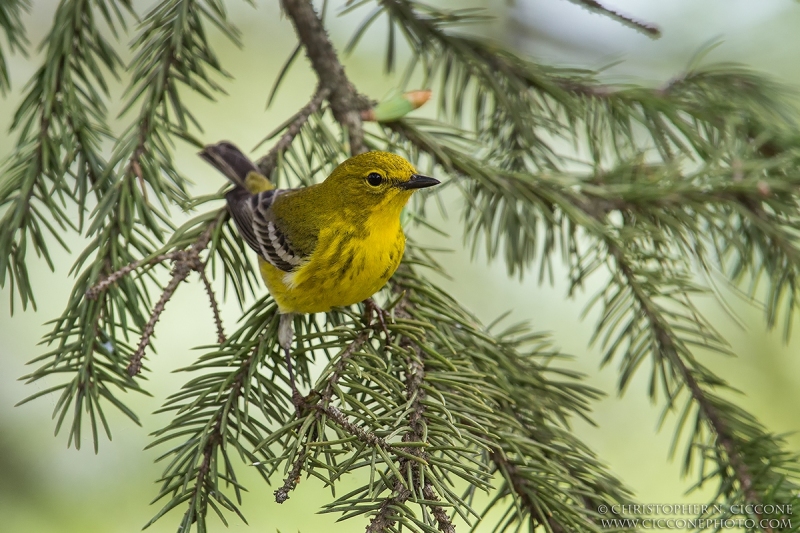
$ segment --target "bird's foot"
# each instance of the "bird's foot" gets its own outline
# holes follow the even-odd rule
[[[391,321],[391,314],[377,305],[373,298],[369,298],[363,301],[365,307],[364,320],[366,327],[373,327],[373,315],[376,316],[378,324],[383,332],[385,337],[385,346],[389,345],[391,341],[390,333],[387,327],[387,321]]]
[[[298,391],[294,391],[292,395],[292,401],[296,410],[297,417],[300,418],[306,415],[311,411],[315,410],[320,404],[321,395],[319,392],[312,389],[307,396],[302,396]]]
[[[292,402],[295,408],[297,416],[300,417],[304,409],[305,403],[305,399],[296,387],[293,387],[292,395],[291,396]]]

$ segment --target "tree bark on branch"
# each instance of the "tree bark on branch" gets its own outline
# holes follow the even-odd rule
[[[360,111],[367,109],[371,106],[369,99],[359,93],[346,75],[344,67],[339,60],[322,22],[310,2],[303,0],[281,0],[282,7],[294,25],[296,32],[317,75],[321,87],[329,89],[330,93],[327,98],[335,118],[348,132],[351,153],[355,155],[367,151],[363,139],[363,129]]]

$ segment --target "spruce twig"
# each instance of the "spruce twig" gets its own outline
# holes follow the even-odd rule
[[[183,251],[175,251],[168,253],[159,255],[153,258],[137,260],[117,270],[105,277],[95,285],[88,289],[85,294],[87,299],[96,300],[101,292],[106,290],[123,277],[137,270],[143,266],[147,266],[177,259],[177,258]]]
[[[200,277],[206,291],[209,301],[217,331],[217,341],[220,345],[226,342],[226,336],[224,332],[218,301],[214,293],[213,288],[206,274],[205,269],[207,265],[203,264],[204,265],[196,270]]]
[[[205,277],[204,273],[205,263],[201,260],[200,255],[206,248],[210,242],[212,233],[220,218],[218,216],[205,230],[194,244],[186,251],[180,251],[175,254],[175,263],[173,267],[170,280],[164,289],[160,298],[154,307],[141,335],[139,345],[130,358],[126,371],[132,378],[141,372],[142,361],[146,349],[155,330],[155,326],[166,306],[167,302],[171,299],[178,287],[189,275],[193,271],[200,273],[201,277]],[[220,338],[224,339],[221,328],[218,310],[214,306],[214,315]],[[213,305],[214,302],[213,294],[206,284]]]
[[[310,2],[303,0],[281,0],[282,7],[292,22],[321,85],[330,91],[329,101],[335,118],[345,129],[348,133],[351,154],[358,154],[366,151],[363,141],[363,129],[360,111],[370,108],[370,101],[358,93],[347,77],[321,21]]]
[[[652,38],[657,38],[661,36],[661,32],[656,25],[649,23],[643,22],[610,8],[603,4],[595,0],[569,0],[574,3],[582,6],[591,11],[594,11],[608,16],[634,28]]]

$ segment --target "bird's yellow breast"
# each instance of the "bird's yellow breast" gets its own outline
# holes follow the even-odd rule
[[[328,225],[321,230],[316,247],[307,262],[291,273],[284,272],[260,258],[260,270],[268,289],[276,301],[282,313],[312,313],[329,311],[332,307],[350,305],[368,298],[382,288],[398,267],[404,252],[405,238],[400,225],[398,213],[387,213],[371,217],[368,224],[355,227],[344,216],[341,222]]]

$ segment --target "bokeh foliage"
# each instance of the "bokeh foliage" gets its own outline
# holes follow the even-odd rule
[[[176,508],[183,513],[178,531],[205,531],[210,510],[225,523],[231,511],[243,518],[237,468],[248,463],[267,481],[277,482],[276,501],[286,501],[302,475],[315,476],[333,488],[347,472],[368,471],[366,485],[318,504],[321,510],[364,521],[368,531],[453,531],[456,523],[474,526],[492,509],[497,530],[599,531],[598,505],[633,502],[633,497],[570,430],[570,419],[588,417],[598,394],[561,365],[546,336],[521,327],[486,327],[428,279],[431,270],[447,271],[424,249],[410,241],[403,265],[379,298],[390,319],[385,326],[364,305],[296,319],[295,361],[305,401],[293,406],[277,341],[277,310],[269,295],[246,307],[247,300],[261,294],[248,253],[223,211],[205,207],[222,196],[196,197],[172,160],[173,142],[211,142],[181,96],[190,90],[209,98],[224,90],[225,73],[209,44],[207,31],[212,26],[239,43],[221,0],[169,0],[140,15],[125,0],[63,0],[58,6],[43,58],[12,123],[19,142],[0,175],[0,285],[10,284],[12,304],[36,305],[27,269],[33,251],[52,266],[47,243],[72,230],[91,239],[72,267],[77,280],[64,312],[53,324],[29,381],[55,377],[56,384],[30,397],[59,393],[54,416],[76,447],[87,425],[97,450],[100,432],[112,433],[103,411],[112,405],[138,423],[138,416],[120,400],[120,390],[147,393],[140,376],[130,377],[130,362],[148,352],[159,316],[182,281],[196,272],[208,294],[220,338],[186,369],[187,383],[164,404],[173,419],[152,437],[164,465],[155,520]],[[591,305],[601,310],[595,336],[608,361],[619,362],[621,391],[637,372],[650,372],[650,397],[678,415],[674,443],[684,448],[683,469],[701,484],[714,483],[726,519],[734,503],[795,505],[798,492],[797,456],[745,410],[724,398],[729,386],[699,361],[699,353],[729,353],[728,345],[696,308],[697,297],[711,292],[711,279],[766,288],[765,319],[772,326],[782,319],[787,336],[798,296],[798,196],[796,115],[782,86],[735,65],[703,65],[701,56],[663,87],[613,86],[600,82],[592,72],[543,65],[460,28],[485,19],[481,10],[438,9],[412,0],[348,1],[343,13],[362,12],[365,19],[343,51],[359,46],[363,32],[378,20],[388,21],[385,70],[398,68],[399,46],[411,50],[403,83],[420,83],[437,93],[438,119],[407,118],[384,124],[362,124],[359,113],[370,105],[343,71],[320,18],[306,0],[283,0],[284,9],[300,40],[275,82],[274,91],[304,50],[320,80],[310,103],[265,137],[274,146],[258,163],[280,186],[298,186],[323,179],[340,160],[363,147],[395,151],[443,175],[462,193],[464,238],[473,248],[504,260],[510,276],[536,269],[541,280],[565,275],[574,290],[592,277],[605,280]],[[130,126],[117,136],[107,128],[108,78],[124,74],[132,79],[122,111]],[[26,1],[0,5],[0,23],[11,52],[28,46],[19,19]],[[227,337],[217,319],[215,285],[246,308],[238,329]],[[102,22],[118,37],[136,32],[127,66],[98,27]],[[177,229],[170,223],[169,209],[192,209],[198,215]],[[652,36],[654,28],[581,1]],[[0,47],[0,90],[10,83]],[[474,504],[480,491],[490,494],[488,510]],[[424,224],[423,203],[408,218]],[[753,521],[783,517],[752,514]]]

